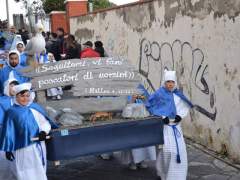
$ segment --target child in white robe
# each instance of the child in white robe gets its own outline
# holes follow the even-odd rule
[[[164,133],[164,143],[163,147],[159,152],[156,163],[157,173],[160,178],[158,179],[167,180],[186,180],[188,167],[186,145],[184,139],[182,130],[180,124],[182,118],[186,117],[189,109],[193,107],[192,103],[177,89],[176,72],[174,71],[165,71],[163,85],[155,93],[150,96],[146,105],[151,114],[162,117],[163,118],[164,126],[163,135]]]
[[[49,133],[52,127],[55,128],[57,127],[47,116],[46,112],[37,104],[33,102],[34,94],[30,92],[31,87],[31,83],[25,83],[14,86],[15,98],[15,103],[7,112],[6,117],[3,124],[3,131],[2,136],[0,140],[0,149],[6,152],[6,158],[10,161],[15,164],[17,180],[47,180],[46,171],[47,164],[46,161],[46,149],[45,142],[47,134]],[[40,139],[37,141],[33,141],[32,138],[37,137]]]

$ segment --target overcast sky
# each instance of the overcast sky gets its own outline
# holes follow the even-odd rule
[[[8,0],[9,4],[9,13],[12,14],[20,14],[25,12],[24,8],[22,3],[15,3],[15,1],[13,0]],[[6,0],[0,0],[1,4],[0,17],[1,20],[3,20],[7,19],[6,6]]]
[[[19,14],[24,13],[24,9],[22,4],[21,3],[17,3],[17,4],[13,1],[15,0],[8,0],[9,3],[9,7],[10,11],[9,9],[10,14]],[[6,0],[0,0],[1,4],[0,17],[1,20],[3,20],[7,19],[6,10],[6,3],[5,5]],[[135,2],[139,0],[137,0],[108,0],[118,5],[119,5]]]
[[[114,3],[118,5],[126,4],[129,3],[139,1],[137,0],[109,0],[109,1]]]

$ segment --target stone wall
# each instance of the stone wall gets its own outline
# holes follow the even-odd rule
[[[185,135],[216,151],[229,155],[233,160],[240,161],[240,77],[240,0],[152,0],[143,2],[135,3],[120,7],[90,14],[83,16],[71,18],[70,23],[71,33],[75,35],[78,41],[82,43],[87,40],[102,40],[107,51],[111,55],[119,55],[126,56],[135,67],[139,69],[144,83],[147,88],[152,91],[159,88],[164,68],[173,69],[177,71],[178,77],[178,83],[180,87],[196,106],[191,112],[188,118],[185,119],[183,124]]]

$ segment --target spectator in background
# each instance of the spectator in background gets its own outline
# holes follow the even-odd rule
[[[5,38],[1,36],[3,35],[0,34],[0,50],[4,50],[5,42]]]
[[[50,35],[51,34],[48,30],[46,33],[45,40],[47,43],[49,41]]]
[[[9,26],[11,27],[7,30],[9,31],[4,32],[2,36],[5,38],[5,42],[4,47],[5,50],[10,50],[11,47],[16,34],[15,35],[16,31],[16,30],[14,26]]]
[[[56,35],[57,33],[57,40],[60,46],[60,54],[64,54],[64,29],[60,27],[57,29]],[[57,58],[56,60],[58,60]]]
[[[100,41],[95,41],[94,46],[95,44],[95,51],[97,51],[100,55],[100,57],[107,57],[108,56],[103,46],[103,43]]]
[[[10,26],[9,31],[10,33],[15,34],[16,33],[16,29],[15,26]]]
[[[42,31],[42,35],[44,38],[45,40],[46,36],[46,32],[44,31]]]
[[[20,36],[21,34],[22,40],[24,43],[25,46],[27,44],[27,40],[29,40],[29,35],[28,30],[27,32],[25,28],[22,28],[21,32]]]
[[[18,29],[17,35],[18,34],[22,35],[20,34],[22,34],[22,29]]]
[[[81,58],[85,58],[90,57],[88,58],[95,57],[100,57],[100,54],[91,47],[93,47],[93,43],[90,41],[88,41],[84,43],[83,46],[83,50],[81,52],[80,56]]]
[[[4,34],[1,32],[0,33],[0,69],[4,66],[6,62],[4,61],[7,59],[8,53],[4,50],[5,44],[5,39],[2,35]]]
[[[55,33],[51,33],[50,36],[50,38],[46,45],[46,49],[48,53],[49,52],[53,54],[56,61],[62,60],[61,59],[61,55],[60,42],[58,41],[57,34]]]
[[[66,51],[66,56],[63,58],[66,59],[80,58],[80,53],[81,49],[79,49],[79,47],[76,41],[75,42],[75,37],[72,34],[68,35],[68,36],[66,40],[66,48],[65,53]]]

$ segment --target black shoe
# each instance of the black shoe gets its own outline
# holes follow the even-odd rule
[[[161,177],[159,176],[155,179],[157,180],[161,180]]]

